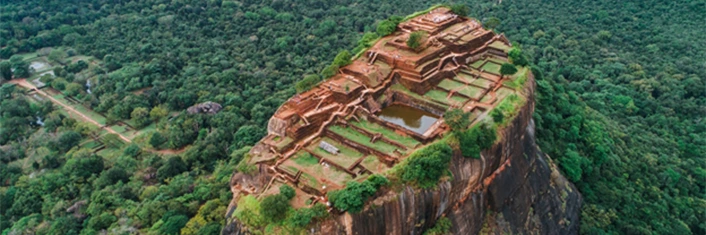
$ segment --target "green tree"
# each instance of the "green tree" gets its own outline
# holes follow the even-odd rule
[[[500,72],[503,77],[508,75],[512,75],[518,72],[517,68],[513,65],[509,63],[503,63],[501,66]]]
[[[464,4],[454,4],[450,6],[451,11],[455,14],[461,16],[468,16],[470,12],[470,7]]]
[[[181,158],[177,156],[174,156],[169,158],[165,164],[158,168],[157,173],[158,178],[163,181],[164,180],[172,177],[182,173],[183,172],[187,170],[187,166]]]
[[[58,141],[57,145],[60,151],[64,152],[69,150],[75,146],[77,146],[82,138],[80,134],[74,131],[67,131],[62,134],[58,139]]]
[[[430,145],[411,154],[406,161],[401,171],[401,178],[404,182],[413,183],[422,188],[427,188],[432,187],[437,184],[438,181],[447,169],[452,156],[453,151],[449,145],[444,142],[440,142]]]
[[[515,47],[514,47],[508,52],[508,56],[513,64],[519,66],[523,67],[529,65],[529,61],[528,60],[524,54],[519,48]]]
[[[13,55],[10,59],[11,66],[14,71],[13,73],[16,78],[26,78],[30,76],[29,66],[27,62],[24,61],[23,57],[22,57],[18,55]]]
[[[154,107],[153,107],[150,112],[149,115],[153,122],[157,122],[168,115],[168,111],[163,105],[159,105]]]
[[[398,24],[398,23],[392,21],[388,19],[389,20],[384,20],[382,21],[377,25],[376,32],[379,36],[386,36],[394,32],[395,31]]]
[[[47,58],[52,61],[60,64],[64,64],[64,59],[68,56],[66,52],[64,50],[58,49],[53,49],[49,54]]]
[[[280,194],[284,195],[287,199],[292,199],[295,195],[296,194],[295,189],[288,185],[283,185],[279,187],[280,193]]]
[[[161,147],[167,140],[160,132],[156,132],[152,134],[149,141],[150,145],[156,149],[160,149]]]
[[[259,213],[267,220],[274,223],[281,221],[285,218],[286,214],[290,207],[289,200],[285,195],[279,194],[271,195],[264,198],[260,204],[260,209]]]
[[[320,78],[318,75],[314,74],[309,74],[311,75],[306,75],[303,80],[299,81],[295,84],[295,88],[297,93],[301,93],[306,91],[314,87],[319,81],[320,83]]]
[[[488,29],[494,29],[500,25],[501,24],[501,20],[499,18],[493,17],[489,17],[484,24]]]
[[[348,65],[352,62],[351,60],[352,56],[348,50],[344,50],[340,52],[339,52],[334,59],[333,64],[339,67],[342,67]]]
[[[150,121],[151,120],[147,117],[149,116],[149,112],[147,108],[141,107],[139,107],[134,109],[131,113],[131,117],[133,122],[137,125],[137,128],[141,128],[148,125]]]
[[[422,31],[417,31],[410,33],[409,37],[406,42],[406,45],[411,48],[414,49],[416,49],[421,46],[423,37],[425,33]]]
[[[463,110],[459,109],[453,109],[448,111],[443,115],[445,123],[451,127],[452,131],[457,132],[462,132],[466,130],[470,124],[470,113],[463,112]]]
[[[2,78],[6,80],[11,80],[12,78],[12,70],[11,72],[12,67],[11,63],[8,61],[4,61],[0,62],[0,78]]]

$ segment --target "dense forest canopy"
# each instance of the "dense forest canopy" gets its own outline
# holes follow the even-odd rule
[[[426,1],[295,1],[291,0],[239,1],[213,0],[71,1],[5,0],[0,7],[0,79],[9,80],[8,71],[13,70],[15,77],[26,77],[30,72],[21,56],[29,53],[47,54],[47,58],[62,65],[50,85],[100,113],[111,122],[130,119],[156,123],[147,145],[126,144],[110,154],[97,154],[79,144],[91,135],[89,129],[47,102],[31,102],[21,89],[3,85],[0,93],[0,230],[4,234],[23,232],[42,234],[92,234],[105,229],[112,233],[211,234],[221,228],[230,195],[227,181],[248,148],[265,134],[267,120],[279,105],[296,92],[294,84],[306,76],[320,73],[341,50],[354,48],[365,32],[385,31],[376,26],[393,15],[403,16],[440,2]],[[536,71],[538,96],[535,117],[540,147],[556,160],[565,175],[578,186],[586,201],[582,209],[581,233],[590,234],[706,234],[706,46],[706,13],[706,0],[591,1],[541,0],[489,1],[457,1],[470,6],[470,16],[480,19],[485,26],[504,33],[527,54]],[[207,101],[221,103],[224,109],[216,115],[186,114],[186,107]],[[96,57],[97,63],[61,60],[75,55]],[[188,146],[184,152],[164,155],[146,149],[178,149]],[[43,127],[34,121],[38,116],[44,120]],[[47,46],[60,52],[45,53]],[[96,85],[86,92],[87,81]]]

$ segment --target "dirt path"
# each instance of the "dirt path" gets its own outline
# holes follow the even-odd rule
[[[98,122],[91,118],[76,110],[72,107],[61,102],[45,92],[37,88],[32,84],[26,81],[26,79],[14,79],[7,82],[9,83],[18,85],[28,89],[36,91],[39,94],[50,99],[54,103],[61,106],[66,110],[79,116],[86,121],[93,124],[97,126],[101,129],[104,129],[110,133],[118,135],[120,138],[128,143],[131,143],[131,140],[120,133],[116,131],[111,128],[103,126]]]

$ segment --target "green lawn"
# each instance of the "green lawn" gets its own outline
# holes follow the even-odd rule
[[[506,52],[508,52],[511,48],[502,42],[500,41],[496,41],[492,43],[488,46],[502,50]]]
[[[361,122],[352,122],[351,124],[357,127],[364,129],[373,133],[380,133],[387,138],[391,140],[406,146],[410,148],[413,148],[421,143],[417,141],[417,140],[409,136],[405,136],[397,133],[393,130],[374,123],[369,122],[361,119]]]
[[[431,90],[425,94],[424,97],[449,105],[450,104],[446,97],[448,96],[448,93],[440,90]]]
[[[362,166],[376,174],[380,174],[386,172],[389,168],[384,164],[380,162],[376,156],[367,156],[361,163]]]
[[[491,57],[486,60],[490,61],[500,64],[507,63],[508,61],[495,57]]]
[[[296,156],[292,158],[293,161],[298,164],[304,166],[310,166],[318,164],[319,160],[320,159],[318,159],[312,155],[304,151],[301,151],[296,154]]]
[[[440,87],[444,89],[449,91],[463,87],[467,86],[466,85],[459,82],[455,81],[451,79],[443,79],[438,85],[438,87]]]
[[[391,154],[397,147],[386,143],[381,141],[377,141],[374,143],[370,142],[371,138],[362,133],[358,132],[351,128],[346,128],[339,126],[332,126],[328,129],[335,133],[351,140],[362,145],[372,148],[381,152]]]
[[[295,140],[290,137],[285,137],[285,138],[280,140],[275,146],[278,150],[280,150],[294,141]]]
[[[484,89],[472,86],[466,86],[462,89],[458,90],[458,93],[462,94],[468,97],[470,97],[476,99],[480,99],[483,93],[484,93]]]
[[[492,81],[480,78],[471,83],[471,84],[485,88],[490,88],[493,84],[493,82]]]
[[[479,69],[483,64],[486,61],[484,60],[478,60],[469,65],[473,68]]]
[[[501,100],[507,96],[515,92],[514,91],[514,90],[503,87],[496,92],[497,98],[497,100]]]
[[[312,142],[315,144],[309,145],[307,149],[324,158],[330,161],[347,168],[349,167],[359,159],[363,156],[363,154],[336,141],[332,139],[328,138],[323,138],[319,141]],[[330,153],[319,147],[319,142],[324,141],[334,146],[339,149],[339,153],[336,155]]]
[[[456,78],[457,80],[470,83],[474,81],[476,79],[473,76],[464,72],[461,72],[457,74]],[[468,71],[468,73],[473,73],[470,71]]]
[[[483,65],[482,69],[485,71],[496,74],[500,74],[499,70],[500,72],[501,65],[496,63],[490,62],[489,62],[484,65]]]
[[[295,159],[289,159],[282,164],[282,166],[287,167],[291,167],[291,169],[298,169],[304,171],[302,175],[306,174],[320,179],[325,179],[342,186],[345,185],[345,182],[352,180],[352,176],[343,171],[339,170],[333,166],[325,166],[321,164],[311,164],[311,162],[306,160],[298,160],[303,162],[305,164],[299,164]],[[320,187],[316,188],[320,190]]]

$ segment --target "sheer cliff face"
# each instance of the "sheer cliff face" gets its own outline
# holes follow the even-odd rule
[[[483,152],[481,159],[472,159],[455,156],[450,167],[453,174],[453,180],[440,183],[436,189],[424,190],[415,190],[409,187],[401,192],[390,193],[376,200],[363,212],[349,216],[346,232],[350,234],[420,234],[434,225],[437,219],[443,215],[449,218],[453,223],[452,234],[476,234],[481,233],[510,234],[578,234],[581,196],[574,186],[561,175],[549,157],[540,151],[535,143],[534,125],[531,119],[535,104],[530,100],[509,126],[501,131],[502,140],[491,148]],[[529,81],[526,91],[533,101],[533,81]],[[348,218],[339,221],[345,222]]]
[[[535,143],[534,126],[531,116],[534,110],[534,80],[530,79],[526,84],[525,93],[529,98],[527,103],[509,125],[500,131],[500,140],[490,149],[483,151],[481,159],[473,159],[455,155],[449,168],[453,174],[452,179],[439,183],[435,189],[420,190],[407,187],[401,191],[389,191],[370,202],[362,212],[355,214],[345,213],[314,225],[310,232],[320,234],[420,234],[432,227],[440,217],[445,216],[451,220],[453,225],[451,230],[452,234],[474,234],[483,233],[506,234],[578,234],[581,196],[574,186],[561,175],[549,157],[540,151]],[[245,229],[236,221],[230,221],[224,230],[224,234],[236,234],[245,233]]]

